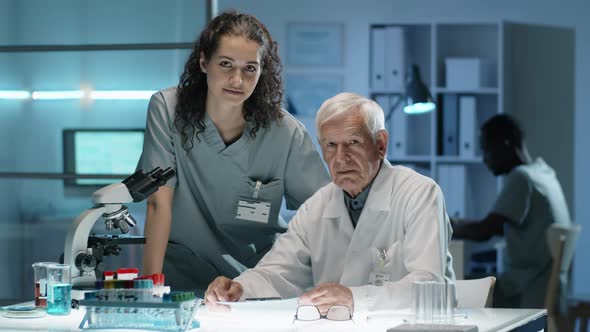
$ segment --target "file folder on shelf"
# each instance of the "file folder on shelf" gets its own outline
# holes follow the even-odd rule
[[[405,48],[404,29],[401,27],[387,27],[385,35],[385,88],[389,91],[403,91],[405,87],[404,81],[405,79]]]
[[[389,125],[390,131],[390,145],[389,149],[390,151],[390,155],[394,158],[401,158],[407,156],[407,114],[402,111],[403,103],[397,103],[397,108],[390,110],[393,112],[391,116]],[[397,96],[396,98],[402,98]]]
[[[457,156],[459,153],[459,113],[458,96],[455,94],[446,94],[442,96],[442,115],[439,120],[441,125],[440,130],[439,147],[440,149],[439,154],[447,156]]]
[[[444,164],[438,166],[438,183],[442,190],[445,198],[445,204],[448,216],[452,218],[464,218],[466,214],[466,166],[462,165],[448,165]]]
[[[376,28],[372,29],[371,34],[372,39],[371,42],[372,51],[371,64],[371,85],[372,89],[377,90],[385,90],[385,50],[386,28],[385,27],[381,28]]]
[[[473,96],[459,96],[459,102],[460,136],[459,134],[460,142],[459,151],[461,157],[473,158],[476,156],[477,144],[477,125],[476,102],[476,98]]]

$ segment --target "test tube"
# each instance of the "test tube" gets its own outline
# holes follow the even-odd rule
[[[445,297],[445,282],[433,282],[433,321],[439,323],[443,321],[445,316],[445,310],[446,312],[445,305],[446,304]]]
[[[445,286],[446,286],[446,314],[447,322],[450,323],[454,323],[454,315],[455,313],[456,301],[455,284],[451,282],[447,282]]]
[[[115,272],[113,271],[105,271],[104,273],[103,271],[103,276],[104,280],[114,280],[115,278]]]
[[[424,294],[424,317],[425,323],[430,324],[432,323],[433,319],[433,296],[434,290],[433,292],[434,287],[432,281],[429,281],[424,284],[425,289]]]
[[[110,280],[105,280],[104,285],[104,297],[105,301],[109,302],[116,301],[116,295],[114,287],[115,280],[109,279]],[[102,323],[105,327],[111,324],[113,314],[115,309],[107,307],[103,308]]]
[[[415,320],[416,323],[421,323],[424,319],[424,305],[422,295],[423,297],[423,282],[419,281],[414,281],[412,285],[413,293],[414,308]]]
[[[152,279],[147,279],[145,280],[144,281],[144,297],[147,301],[151,301],[153,299],[154,291],[154,284]]]

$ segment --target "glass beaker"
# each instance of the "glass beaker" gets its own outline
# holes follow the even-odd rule
[[[70,266],[63,264],[54,264],[47,267],[47,313],[54,315],[66,315],[70,313],[71,307],[71,281]]]
[[[34,293],[35,297],[34,299],[34,303],[36,307],[41,307],[45,308],[47,305],[47,267],[50,265],[59,264],[55,262],[37,262],[32,265],[34,272]]]

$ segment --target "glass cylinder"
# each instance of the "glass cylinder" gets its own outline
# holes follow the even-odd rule
[[[455,284],[451,282],[450,282],[446,284],[446,312],[447,322],[452,323],[454,323],[454,320],[455,308],[457,304],[456,301],[456,295]]]
[[[444,321],[446,317],[445,318],[446,312],[446,299],[445,295],[446,289],[444,282],[433,282],[433,322],[439,323]]]
[[[418,281],[414,281],[412,284],[413,303],[415,319],[415,323],[420,323],[424,321],[424,304],[423,300],[424,286],[424,282]]]
[[[70,266],[62,264],[56,264],[47,266],[47,275],[48,279],[47,286],[47,313],[54,315],[66,315],[70,313],[71,307],[71,281]]]

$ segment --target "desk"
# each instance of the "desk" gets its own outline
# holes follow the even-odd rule
[[[464,325],[477,325],[480,332],[490,332],[495,331],[502,332],[506,331],[531,332],[546,331],[547,319],[547,313],[545,309],[504,309],[482,308],[474,308],[470,309],[459,309],[458,311],[466,313],[467,319],[457,319],[458,323]],[[402,323],[399,319],[391,318],[387,319],[382,317],[384,313],[380,313],[376,319],[369,317],[369,325],[378,325],[381,327],[390,328]],[[383,329],[372,329],[369,331],[386,331]]]
[[[479,332],[504,331],[533,332],[542,331],[546,325],[546,309],[503,309],[477,308],[475,309],[461,309],[467,314],[467,318],[462,320],[463,324],[473,324],[479,326]],[[270,331],[326,331],[324,330],[383,332],[390,328],[403,323],[404,316],[396,312],[383,311],[368,316],[366,322],[333,322],[322,320],[278,328],[273,326],[260,326],[250,327],[242,325],[231,328],[227,326],[211,326],[190,330],[195,332],[229,331],[233,330],[242,332],[254,330],[259,331],[265,330]],[[81,331],[78,327],[84,315],[84,310],[73,310],[69,316],[50,316],[34,319],[12,319],[0,317],[0,331],[51,331],[55,332],[76,331]],[[264,324],[264,318],[257,320],[260,324]],[[120,332],[125,330],[112,330]],[[100,330],[105,332],[110,330]]]

